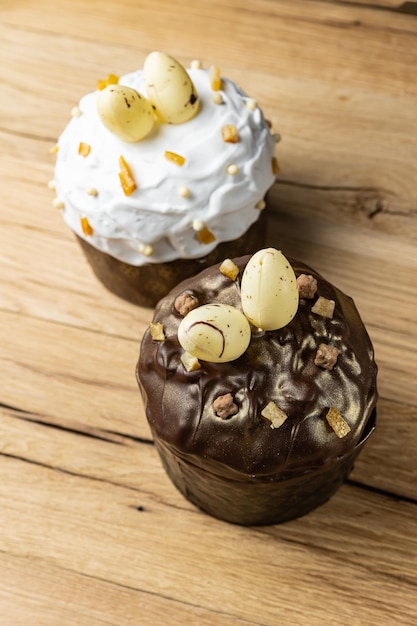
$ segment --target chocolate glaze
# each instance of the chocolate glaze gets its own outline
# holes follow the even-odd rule
[[[179,359],[183,351],[177,339],[177,330],[182,317],[174,308],[175,297],[186,290],[197,297],[200,304],[221,302],[240,308],[240,278],[250,256],[233,259],[240,269],[239,278],[234,282],[222,275],[216,265],[181,283],[159,302],[153,320],[163,324],[166,338],[164,342],[153,341],[148,330],[144,335],[136,374],[145,403],[147,417],[164,464],[179,489],[190,499],[213,514],[240,523],[269,523],[304,514],[306,506],[305,496],[300,497],[301,508],[297,505],[292,513],[285,512],[282,519],[261,501],[258,514],[235,512],[223,516],[222,504],[212,512],[208,503],[215,492],[221,494],[223,487],[210,491],[204,473],[216,480],[236,485],[249,481],[258,485],[286,481],[307,475],[328,473],[336,488],[350,469],[357,452],[374,428],[377,371],[371,342],[352,299],[333,286],[311,268],[289,258],[296,275],[311,274],[317,279],[318,289],[314,299],[300,299],[299,309],[292,322],[280,330],[263,332],[253,328],[251,342],[246,352],[235,361],[224,363],[201,362],[201,369],[188,373]],[[335,367],[330,371],[313,364],[320,343],[329,343],[340,350]],[[225,420],[217,416],[213,407],[214,398],[230,392],[239,408],[238,413]],[[352,430],[340,440],[328,424],[325,415],[330,407],[337,408]],[[289,416],[281,427],[273,429],[270,421],[261,415],[261,410],[272,400]],[[319,295],[336,302],[333,319],[329,319],[310,312]],[[193,496],[193,482],[203,480],[205,496]],[[325,488],[320,501],[325,501],[331,494]],[[182,483],[188,473],[190,477],[188,486]],[[277,498],[276,488],[267,498]]]
[[[138,378],[144,395],[147,415],[152,428],[162,440],[184,455],[195,455],[195,463],[213,461],[219,472],[233,475],[244,474],[285,478],[288,474],[301,473],[331,462],[352,451],[360,440],[376,402],[376,369],[371,342],[352,300],[306,265],[290,259],[296,275],[303,273],[314,275],[319,285],[314,300],[301,299],[297,314],[291,323],[282,329],[264,332],[254,329],[249,349],[237,360],[226,363],[201,362],[201,370],[186,372],[180,360],[183,351],[177,339],[177,330],[182,317],[172,307],[176,297],[185,290],[197,296],[199,304],[221,302],[240,308],[239,278],[235,283],[221,274],[217,265],[178,285],[156,308],[154,321],[163,323],[166,337],[164,342],[152,341],[148,330],[144,335],[138,369]],[[319,343],[330,343],[340,350],[336,366],[330,372],[315,365],[314,359]],[[231,392],[239,407],[239,413],[224,421],[214,413],[213,402],[216,397]],[[325,414],[331,406],[336,407],[352,429],[349,435],[340,440],[326,423]],[[261,416],[261,411],[271,399],[288,414],[288,418],[281,428],[272,429],[269,421]],[[336,302],[333,320],[311,313],[311,307],[320,295]],[[250,256],[234,259],[242,272]]]

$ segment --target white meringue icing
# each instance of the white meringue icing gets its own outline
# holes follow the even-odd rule
[[[72,118],[59,139],[55,174],[56,196],[64,204],[63,218],[73,231],[96,248],[132,265],[165,262],[180,258],[197,258],[205,256],[220,243],[238,238],[259,218],[259,210],[256,206],[276,179],[271,164],[274,152],[275,140],[259,107],[250,110],[245,104],[249,99],[235,83],[222,77],[222,104],[215,104],[207,70],[190,67],[188,71],[200,99],[198,115],[183,124],[163,124],[156,122],[150,134],[136,143],[123,142],[103,125],[97,111],[98,91],[85,95],[79,103],[80,115]],[[138,188],[129,196],[124,195],[119,178],[119,159],[121,154],[128,164]],[[119,84],[131,87],[141,94],[146,94],[143,72],[139,70],[121,77]],[[201,220],[214,235],[215,240],[207,244],[200,242],[193,227],[194,220]],[[222,140],[221,128],[230,124],[236,126],[240,137],[238,143],[228,143]],[[182,167],[167,160],[164,155],[167,150],[186,158]],[[80,221],[82,217],[87,218],[93,234],[84,235]],[[77,154],[80,142],[88,144],[91,148],[87,157]],[[237,166],[237,173],[232,176],[226,172],[230,165]],[[152,249],[152,256],[143,254],[143,249]],[[97,190],[95,195],[87,193],[92,189]]]

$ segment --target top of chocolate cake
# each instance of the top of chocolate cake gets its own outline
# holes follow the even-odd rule
[[[159,302],[151,325],[143,337],[137,375],[145,400],[147,416],[152,429],[161,440],[189,462],[207,467],[214,473],[238,479],[241,474],[267,479],[283,479],[322,467],[352,453],[373,429],[376,398],[376,366],[371,342],[353,301],[311,268],[296,260],[282,258],[287,264],[283,275],[276,275],[276,281],[267,286],[258,284],[256,274],[268,254],[281,254],[271,248],[251,256],[246,256],[214,266],[181,283]],[[280,328],[265,330],[275,325],[266,319],[272,311],[272,316],[283,317]],[[251,315],[251,302],[258,297],[267,301]],[[282,284],[286,285],[283,305],[274,304],[274,297],[279,295]],[[189,352],[202,336],[203,344]],[[213,343],[209,349],[204,345],[207,337]],[[215,355],[204,359],[206,349]],[[216,305],[227,305],[229,312]],[[246,282],[242,295],[242,278]]]

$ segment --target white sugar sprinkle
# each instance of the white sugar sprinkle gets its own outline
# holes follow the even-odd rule
[[[186,198],[190,197],[191,193],[190,189],[189,188],[185,186],[181,186],[178,190],[178,193],[180,197]]]
[[[256,110],[258,105],[256,100],[250,98],[250,99],[247,100],[245,104],[246,108],[250,110],[250,111],[254,111]]]
[[[221,93],[219,92],[215,92],[212,97],[212,102],[215,104],[219,105],[223,103],[223,97]]]
[[[59,209],[63,209],[65,205],[62,199],[58,197],[55,197],[52,203],[54,208]]]
[[[192,223],[192,226],[194,230],[198,232],[199,231],[203,230],[205,227],[205,225],[203,221],[199,219],[194,219]]]
[[[141,244],[139,247],[139,252],[143,254],[145,256],[152,256],[154,252],[153,246],[149,244]]]
[[[227,174],[231,175],[233,176],[237,174],[239,170],[238,166],[234,164],[230,164],[226,169]]]

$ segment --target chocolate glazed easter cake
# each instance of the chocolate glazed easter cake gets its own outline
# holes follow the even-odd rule
[[[247,525],[280,523],[303,515],[327,501],[338,489],[352,468],[355,459],[375,427],[376,379],[377,372],[372,344],[353,301],[311,268],[298,261],[286,258],[278,251],[270,248],[257,253],[218,264],[181,283],[159,302],[152,323],[143,338],[137,369],[137,376],[155,443],[168,475],[184,496],[205,512],[226,521]]]

